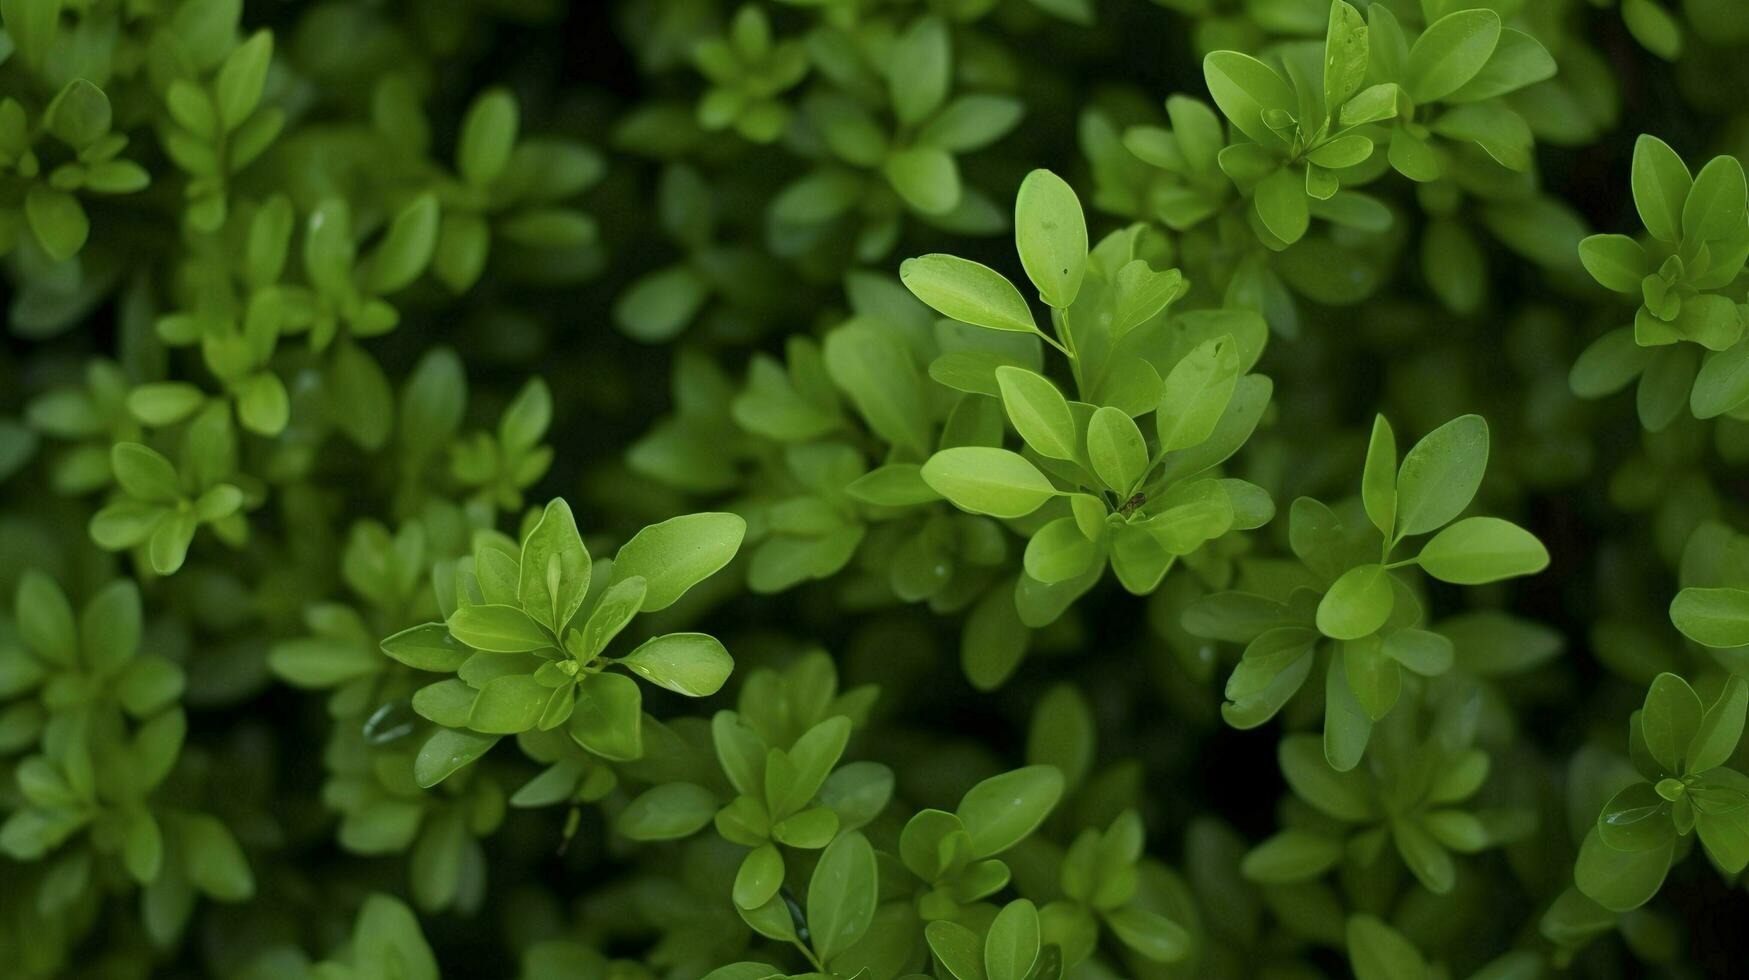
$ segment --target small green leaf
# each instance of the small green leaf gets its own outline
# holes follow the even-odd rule
[[[1479,415],[1465,415],[1446,423],[1425,436],[1405,455],[1397,476],[1397,538],[1433,531],[1456,518],[1469,504],[1480,485],[1487,464],[1489,437],[1487,423]]]
[[[1672,245],[1682,240],[1682,215],[1693,184],[1690,173],[1680,157],[1663,141],[1649,134],[1641,134],[1636,141],[1633,157],[1630,182],[1636,207],[1644,225],[1653,238]]]
[[[517,597],[521,607],[535,622],[560,635],[584,601],[590,582],[591,562],[568,504],[563,499],[553,499],[546,507],[540,520],[522,542]]]
[[[1393,432],[1387,419],[1382,415],[1377,415],[1374,422],[1362,476],[1362,496],[1364,509],[1372,522],[1389,541],[1392,537],[1395,525],[1397,502],[1396,473],[1397,469],[1396,446]]]
[[[1236,344],[1230,335],[1202,342],[1175,365],[1164,380],[1163,394],[1155,417],[1162,454],[1201,445],[1214,436],[1235,393],[1240,373]]]
[[[1029,447],[1044,457],[1062,460],[1074,460],[1077,456],[1077,427],[1067,401],[1055,385],[1041,375],[1019,367],[1004,365],[996,368],[995,373],[1005,411],[1016,430]]]
[[[1681,225],[1684,242],[1693,243],[1706,242],[1743,234],[1745,227],[1745,208],[1749,193],[1742,164],[1733,156],[1722,155],[1713,158],[1695,177],[1681,209]]]
[[[719,806],[719,800],[708,790],[695,784],[684,782],[671,782],[655,786],[635,798],[615,819],[615,829],[632,840],[645,841],[671,840],[690,836],[708,824]]]
[[[1030,835],[1052,810],[1062,795],[1063,781],[1061,773],[1053,766],[1035,765],[998,775],[980,782],[964,795],[956,813],[971,838],[973,857],[986,858],[1000,854]]]
[[[649,639],[617,662],[657,685],[690,697],[702,697],[715,693],[727,679],[733,668],[733,660],[719,640],[703,633],[671,633]]]
[[[934,454],[922,465],[921,476],[932,489],[962,509],[972,513],[1004,518],[1020,518],[1032,513],[1058,492],[1048,478],[1023,457],[1008,450],[968,446],[943,450]]]
[[[1087,445],[1088,456],[1095,473],[1109,488],[1124,495],[1144,477],[1148,459],[1146,445],[1139,429],[1127,413],[1105,405],[1095,412],[1088,424]]]
[[[736,514],[707,512],[680,516],[643,528],[619,550],[614,559],[611,580],[616,583],[634,576],[645,578],[647,585],[642,609],[647,612],[664,609],[676,602],[695,585],[719,571],[737,554],[746,532],[746,521]]]
[[[856,943],[868,930],[874,916],[878,897],[878,868],[874,850],[862,833],[851,831],[840,836],[825,849],[809,881],[807,900],[807,920],[816,956],[827,962]]]
[[[1493,53],[1501,32],[1500,16],[1493,11],[1484,9],[1454,11],[1433,22],[1411,47],[1404,68],[1403,84],[1410,97],[1418,104],[1435,102],[1456,91],[1480,72]]]
[[[506,171],[516,141],[519,122],[519,111],[515,97],[505,89],[491,89],[474,99],[463,119],[457,154],[457,167],[464,179],[473,185],[482,186],[490,184]]]
[[[1429,974],[1427,963],[1415,946],[1399,932],[1373,915],[1352,915],[1347,921],[1346,934],[1349,959],[1358,980],[1426,980]]]
[[[1704,646],[1719,648],[1730,648],[1749,645],[1749,591],[1732,588],[1707,588],[1690,587],[1681,590],[1671,603],[1670,614],[1675,625],[1688,638]]]
[[[1068,309],[1079,293],[1087,261],[1088,237],[1081,205],[1072,188],[1054,173],[1043,169],[1033,171],[1023,180],[1017,195],[1015,209],[1015,239],[1022,265],[1038,290],[1042,301],[1056,309]]]
[[[1548,552],[1533,534],[1510,522],[1491,517],[1473,517],[1461,520],[1440,531],[1423,548],[1418,559],[1422,568],[1435,578],[1456,584],[1475,585],[1539,572],[1548,566]]]
[[[945,254],[931,254],[905,260],[900,267],[901,281],[917,298],[944,316],[967,323],[996,330],[1037,333],[1037,327],[1027,303],[1016,287],[998,272],[976,262]]]
[[[1027,980],[1038,958],[1040,947],[1040,926],[1037,908],[1029,900],[1019,899],[1005,905],[997,914],[989,929],[984,948],[985,973],[989,980]]]
[[[1340,640],[1351,640],[1370,635],[1385,623],[1392,611],[1394,599],[1390,573],[1382,565],[1374,563],[1357,566],[1343,573],[1332,585],[1319,602],[1316,614],[1317,627],[1324,635]]]

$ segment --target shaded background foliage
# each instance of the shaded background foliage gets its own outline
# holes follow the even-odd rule
[[[455,296],[426,278],[396,296],[400,325],[365,344],[396,388],[431,348],[451,346],[467,369],[465,431],[492,429],[532,375],[550,387],[552,466],[487,522],[514,534],[526,509],[567,497],[598,561],[644,525],[696,510],[737,509],[730,493],[689,494],[629,468],[626,452],[675,406],[670,381],[681,350],[706,355],[738,382],[755,350],[780,358],[791,335],[820,335],[845,319],[845,270],[865,267],[895,280],[901,258],[946,251],[1013,273],[1012,235],[965,236],[907,218],[891,249],[860,262],[837,240],[787,256],[769,247],[766,213],[781,190],[810,168],[790,147],[697,130],[687,121],[706,84],[683,54],[694,40],[723,31],[739,7],[702,0],[569,3],[246,4],[243,35],[269,28],[289,72],[270,81],[267,101],[300,109],[289,128],[320,132],[366,121],[377,75],[408,70],[423,88],[433,161],[455,160],[463,117],[482,88],[505,85],[520,103],[522,132],[584,141],[603,155],[602,179],[573,200],[594,219],[599,237],[558,257],[496,256],[477,284]],[[1375,411],[1397,423],[1399,453],[1442,422],[1471,411],[1487,417],[1495,443],[1478,510],[1513,517],[1548,547],[1549,571],[1504,585],[1427,587],[1431,610],[1503,609],[1558,630],[1562,654],[1510,684],[1513,731],[1488,794],[1537,811],[1536,834],[1472,857],[1454,902],[1464,935],[1442,935],[1431,901],[1408,913],[1406,931],[1465,975],[1510,948],[1547,949],[1536,923],[1572,876],[1565,791],[1570,760],[1588,744],[1622,751],[1621,727],[1661,669],[1698,677],[1720,665],[1682,642],[1666,615],[1684,543],[1704,518],[1742,526],[1742,422],[1682,420],[1649,434],[1626,396],[1579,402],[1567,389],[1568,368],[1589,342],[1624,318],[1576,261],[1539,263],[1490,242],[1480,250],[1485,291],[1462,313],[1443,305],[1416,252],[1429,220],[1403,180],[1379,289],[1357,304],[1325,305],[1300,296],[1296,336],[1277,321],[1257,370],[1275,380],[1274,409],[1232,469],[1271,491],[1277,514],[1253,546],[1284,556],[1289,502],[1304,494],[1334,502],[1355,492]],[[332,731],[325,697],[274,678],[267,652],[301,633],[307,605],[348,598],[339,571],[351,521],[408,519],[388,450],[321,438],[318,455],[249,512],[250,542],[236,551],[200,537],[179,574],[160,578],[91,544],[85,530],[97,501],[51,491],[46,434],[0,486],[0,594],[11,595],[31,568],[58,579],[79,605],[104,580],[137,574],[143,584],[149,649],[183,665],[190,733],[173,781],[180,804],[215,813],[240,841],[254,875],[249,903],[201,903],[175,942],[149,943],[129,889],[109,881],[47,975],[246,975],[252,957],[286,943],[323,958],[347,935],[366,892],[408,893],[407,855],[360,856],[337,842],[322,751]],[[852,755],[892,767],[900,800],[945,807],[985,775],[1022,765],[1031,713],[1057,682],[1073,681],[1093,706],[1107,802],[1051,818],[1057,844],[1134,804],[1146,819],[1150,856],[1178,869],[1194,863],[1186,828],[1212,814],[1254,844],[1279,828],[1278,724],[1237,732],[1220,720],[1220,686],[1237,652],[1222,644],[1212,676],[1194,674],[1174,624],[1183,596],[1142,598],[1103,584],[1037,637],[1025,661],[997,691],[976,690],[959,667],[962,616],[860,594],[835,578],[767,596],[748,593],[740,563],[702,586],[680,619],[721,638],[736,658],[736,678],[815,646],[831,652],[846,686],[878,682],[883,694]],[[1069,24],[1026,2],[1001,2],[966,30],[1004,48],[1019,70],[998,84],[1026,106],[1016,129],[961,160],[965,180],[1006,211],[1013,191],[1037,167],[1062,175],[1079,194],[1094,242],[1133,219],[1102,207],[1083,127],[1095,110],[1125,124],[1160,120],[1160,99],[1176,92],[1207,100],[1201,56],[1213,47],[1259,52],[1270,31],[1256,4],[1105,0],[1091,26]],[[447,976],[510,976],[533,941],[564,937],[635,962],[674,927],[663,888],[685,878],[685,853],[629,844],[602,807],[584,806],[572,837],[561,808],[513,809],[481,841],[488,877],[478,909],[421,909],[421,926]],[[1587,47],[1609,73],[1603,123],[1576,140],[1536,134],[1541,189],[1565,202],[1584,231],[1633,233],[1640,226],[1627,181],[1640,131],[1658,134],[1697,169],[1711,154],[1745,154],[1743,37],[1682,26],[1683,52],[1673,62],[1650,53],[1607,4],[1551,3],[1563,44]],[[40,262],[8,257],[10,330],[0,365],[0,416],[23,420],[33,399],[79,378],[89,357],[123,355],[160,378],[166,356],[128,319],[131,281],[164,313],[184,235],[176,169],[151,134],[163,111],[141,91],[137,100],[110,93],[152,187],[92,206],[91,265],[122,271],[110,287],[56,311]],[[1581,976],[1726,975],[1742,957],[1743,890],[1698,858],[1677,864],[1655,904],[1577,955]],[[657,206],[675,165],[699,174],[719,238],[751,253],[752,274],[672,338],[630,337],[617,307],[645,275],[685,256]],[[778,38],[809,29],[821,15],[809,6],[761,3]],[[502,748],[488,760],[509,793],[539,768]],[[5,905],[33,901],[22,863],[0,856]],[[240,177],[240,195],[265,197],[295,162]],[[1304,955],[1310,969],[1345,976],[1344,952],[1322,947]],[[701,711],[663,693],[646,703],[662,718]],[[685,961],[656,963],[652,976],[687,976]],[[250,444],[248,466],[270,471],[265,445]],[[947,4],[862,4],[919,14]],[[176,4],[140,4],[131,14],[148,20]]]

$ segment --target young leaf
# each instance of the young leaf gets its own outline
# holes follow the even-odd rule
[[[1036,333],[1037,327],[1026,301],[1010,281],[989,267],[950,255],[931,254],[905,260],[900,267],[901,281],[917,298],[944,316],[967,323],[996,330]]]
[[[1418,559],[1422,568],[1435,578],[1456,584],[1475,585],[1538,572],[1547,567],[1549,560],[1547,551],[1534,535],[1512,523],[1493,517],[1473,517],[1461,520],[1440,531],[1423,548]]]
[[[878,896],[878,869],[874,850],[862,833],[852,831],[838,837],[822,854],[809,882],[807,898],[807,920],[816,955],[823,961],[828,961],[855,944],[867,931],[874,917]]]
[[[1653,238],[1674,245],[1682,240],[1681,217],[1693,183],[1690,173],[1680,157],[1662,140],[1648,134],[1641,134],[1636,141],[1631,170],[1631,188],[1636,207],[1644,225]]]
[[[1479,487],[1486,468],[1488,452],[1488,426],[1479,415],[1465,415],[1446,423],[1425,436],[1405,455],[1397,476],[1397,537],[1402,538],[1434,530],[1456,518],[1468,505]]]
[[[1395,438],[1388,421],[1382,414],[1375,417],[1362,477],[1362,498],[1364,508],[1369,518],[1385,537],[1387,541],[1391,540],[1395,525],[1397,502],[1396,474],[1397,466]]]
[[[1435,102],[1456,91],[1478,74],[1493,53],[1501,32],[1500,16],[1493,11],[1484,9],[1454,11],[1433,22],[1411,47],[1405,65],[1403,83],[1410,97],[1418,104]]]
[[[1032,171],[1022,182],[1017,195],[1015,209],[1015,232],[1017,248],[1024,268],[1038,290],[1042,301],[1056,309],[1068,309],[1079,293],[1087,262],[1088,238],[1081,206],[1072,188],[1054,173],[1043,169]]]
[[[643,528],[619,550],[614,559],[611,578],[614,584],[635,576],[645,578],[646,588],[642,609],[647,612],[664,609],[676,602],[695,585],[719,571],[736,555],[746,532],[746,521],[738,515],[726,513],[700,513],[677,517]]]
[[[1077,456],[1077,428],[1067,400],[1050,381],[1037,373],[1018,367],[1005,365],[996,368],[995,375],[1007,415],[1026,444],[1042,456],[1062,460],[1074,460]]]
[[[1020,518],[1032,513],[1058,492],[1048,478],[1022,456],[1003,449],[967,446],[943,450],[934,454],[922,465],[921,476],[932,489],[962,509],[972,513],[1004,518]]]

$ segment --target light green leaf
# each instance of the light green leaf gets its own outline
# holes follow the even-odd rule
[[[1043,301],[1054,308],[1067,309],[1079,293],[1085,271],[1088,249],[1088,236],[1080,203],[1072,188],[1054,173],[1041,169],[1032,171],[1022,182],[1017,195],[1015,209],[1015,239],[1021,262]]]
[[[676,517],[642,529],[618,551],[613,562],[611,580],[614,584],[637,575],[645,579],[647,586],[642,608],[646,612],[661,610],[673,604],[695,585],[714,574],[734,558],[745,536],[747,522],[736,514],[707,512]]]
[[[1487,424],[1479,415],[1465,415],[1446,423],[1423,437],[1405,456],[1397,477],[1397,537],[1401,538],[1434,530],[1456,518],[1468,505],[1479,487],[1486,468],[1489,441]]]
[[[905,260],[900,267],[901,281],[917,298],[944,316],[989,329],[1038,333],[1030,308],[1016,287],[998,272],[978,263],[950,255],[931,254]]]
[[[921,476],[932,489],[965,511],[1003,518],[1020,518],[1032,513],[1058,492],[1047,477],[1023,457],[1008,450],[968,446],[943,450],[934,454],[922,465]]]
[[[617,662],[655,684],[689,697],[702,697],[715,693],[727,679],[733,668],[733,661],[721,642],[705,633],[671,633],[649,639]]]
[[[1461,520],[1440,531],[1423,548],[1418,559],[1422,568],[1435,578],[1456,584],[1475,585],[1538,572],[1547,567],[1549,560],[1548,552],[1533,534],[1510,522],[1492,517],[1473,517]]]

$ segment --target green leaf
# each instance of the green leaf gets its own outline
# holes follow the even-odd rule
[[[1322,91],[1324,111],[1328,114],[1334,114],[1363,86],[1369,61],[1367,29],[1361,14],[1350,4],[1341,0],[1336,0],[1331,5],[1326,31],[1324,54]]]
[[[1478,74],[1493,54],[1501,33],[1501,22],[1498,14],[1485,8],[1452,12],[1433,22],[1411,47],[1404,68],[1403,84],[1410,97],[1419,104],[1435,102],[1456,91]]]
[[[506,171],[518,135],[519,113],[516,98],[508,91],[500,88],[488,90],[473,101],[462,121],[457,157],[457,168],[467,183],[482,187],[493,182]]]
[[[1194,942],[1189,933],[1180,926],[1161,915],[1135,905],[1129,905],[1105,913],[1105,921],[1115,935],[1128,947],[1147,959],[1162,963],[1178,962],[1191,954]]]
[[[1393,432],[1387,419],[1379,414],[1375,419],[1370,439],[1362,477],[1362,497],[1364,509],[1372,522],[1389,541],[1395,526],[1397,502],[1396,473],[1397,469],[1396,446]]]
[[[1345,930],[1348,956],[1357,980],[1424,980],[1429,974],[1427,963],[1415,946],[1399,932],[1371,914],[1349,916]]]
[[[45,112],[45,121],[49,131],[65,144],[77,150],[86,148],[109,132],[112,121],[112,109],[108,98],[100,88],[84,78],[77,78],[67,83],[50,103]]]
[[[1288,884],[1316,878],[1340,862],[1344,851],[1339,840],[1306,830],[1289,828],[1274,835],[1256,846],[1244,856],[1240,869],[1246,878],[1265,884]]]
[[[1351,640],[1370,635],[1384,625],[1393,610],[1394,598],[1390,574],[1383,565],[1374,563],[1361,565],[1350,569],[1337,578],[1319,602],[1316,613],[1317,627],[1324,635],[1340,640]]]
[[[894,45],[887,71],[888,85],[894,112],[901,124],[913,126],[923,121],[941,106],[949,90],[952,66],[949,32],[944,23],[937,17],[925,16],[916,20]]]
[[[536,622],[557,634],[562,634],[588,593],[591,562],[568,504],[563,499],[553,499],[544,509],[541,519],[522,542],[517,597],[521,608]]]
[[[1685,680],[1676,674],[1665,672],[1657,675],[1649,687],[1640,717],[1640,730],[1647,749],[1666,775],[1681,775],[1687,772],[1685,753],[1693,743],[1702,723],[1703,711],[1700,700]]]
[[[1596,823],[1596,831],[1605,845],[1618,851],[1642,851],[1667,845],[1675,835],[1675,828],[1670,817],[1670,805],[1655,790],[1651,783],[1638,782],[1625,787],[1608,801],[1599,813]]]
[[[951,211],[960,203],[962,190],[958,168],[953,156],[936,147],[918,145],[895,152],[886,159],[883,171],[892,187],[906,204],[922,214],[943,215]]]
[[[1037,907],[1025,898],[1007,903],[997,914],[989,929],[984,948],[985,973],[989,980],[1027,980],[1038,958],[1040,950],[1040,923]]]
[[[1058,176],[1047,170],[1040,169],[1030,172],[1020,185],[1015,204],[1015,240],[1022,264],[1045,304],[1058,309],[1068,309],[1079,293],[1086,268],[1088,237],[1081,205],[1072,188]]]
[[[1698,419],[1711,419],[1735,410],[1749,400],[1749,345],[1739,344],[1723,351],[1709,352],[1696,376],[1690,394],[1690,409]]]
[[[451,672],[459,668],[470,654],[469,650],[451,634],[445,623],[428,623],[406,629],[383,640],[380,645],[384,653],[407,666],[426,671]]]
[[[1662,140],[1648,134],[1641,134],[1636,141],[1631,169],[1631,188],[1636,207],[1646,230],[1657,240],[1671,244],[1680,243],[1682,236],[1682,215],[1693,184],[1692,177],[1680,157]]]
[[[117,442],[111,449],[110,462],[117,481],[128,494],[140,500],[154,503],[171,504],[183,499],[178,476],[174,467],[167,458],[143,444],[128,442]]]
[[[1603,843],[1594,826],[1583,841],[1575,866],[1575,883],[1580,892],[1606,909],[1617,912],[1625,912],[1643,905],[1657,893],[1669,869],[1676,841],[1674,834],[1664,845],[1633,852],[1617,851]]]
[[[1053,383],[1037,373],[1016,366],[1004,365],[996,368],[995,375],[1005,410],[1016,430],[1029,447],[1042,456],[1062,460],[1074,460],[1077,456],[1077,426],[1067,401]]]
[[[1064,789],[1062,774],[1053,766],[1033,765],[1001,774],[980,782],[964,795],[956,813],[971,838],[972,856],[986,858],[1000,854],[1030,835],[1053,809],[1060,798]]]
[[[1088,424],[1087,435],[1088,456],[1095,473],[1109,488],[1125,496],[1145,476],[1148,460],[1147,449],[1141,432],[1127,413],[1108,405],[1097,409]]]
[[[1423,437],[1405,456],[1397,477],[1397,538],[1402,538],[1435,530],[1457,517],[1469,504],[1480,485],[1487,463],[1489,436],[1487,423],[1478,415],[1465,415],[1446,423]]]
[[[1283,141],[1264,121],[1264,112],[1276,110],[1292,115],[1297,113],[1298,102],[1289,86],[1274,69],[1252,57],[1235,51],[1214,51],[1205,56],[1203,62],[1204,79],[1217,106],[1239,130],[1252,140],[1266,146],[1281,146]]]
[[[477,650],[499,653],[517,653],[553,647],[553,638],[521,608],[500,604],[476,604],[459,607],[447,620],[448,628],[455,638]]]
[[[1368,636],[1361,639],[1343,643],[1341,647],[1342,669],[1352,694],[1372,721],[1382,720],[1396,704],[1402,688],[1401,668],[1395,661],[1384,653],[1382,640],[1376,636]]]
[[[15,597],[14,614],[19,635],[28,647],[44,660],[61,665],[72,665],[78,649],[78,641],[73,612],[65,594],[53,579],[33,569],[20,576]]]
[[[708,790],[695,784],[684,782],[669,782],[651,788],[632,800],[615,821],[615,829],[628,838],[639,841],[654,841],[684,838],[703,828],[716,812],[720,801]]]
[[[634,576],[645,578],[647,585],[642,608],[646,613],[664,609],[676,602],[694,586],[723,568],[737,554],[746,532],[746,521],[736,514],[708,512],[676,517],[642,529],[618,551],[613,562],[611,582],[616,583]]]
[[[552,690],[539,683],[532,674],[509,674],[491,679],[481,689],[468,715],[468,728],[486,734],[514,734],[530,730],[538,723]]]
[[[395,292],[413,283],[431,263],[436,250],[440,213],[436,196],[428,193],[417,197],[398,211],[379,245],[372,254],[370,267],[372,286],[379,293]]]
[[[613,761],[631,761],[643,756],[642,723],[642,696],[640,686],[631,678],[616,673],[600,672],[581,677],[578,682],[578,700],[568,726],[568,732],[589,751]]]
[[[439,970],[435,956],[421,933],[418,921],[411,909],[393,897],[378,893],[367,896],[361,909],[354,933],[352,961],[360,976],[394,977],[398,980],[438,980]]]
[[[983,955],[984,943],[977,934],[956,922],[936,919],[925,926],[925,936],[930,949],[955,980],[986,980]]]
[[[671,633],[649,639],[617,662],[655,684],[690,697],[708,696],[719,690],[733,669],[733,661],[721,642],[705,633]]]
[[[1670,616],[1677,628],[1690,639],[1704,646],[1719,648],[1729,648],[1749,645],[1749,591],[1732,588],[1709,588],[1690,587],[1681,590],[1671,603]]]
[[[1024,559],[1024,566],[1028,575],[1040,582],[1050,584],[1070,580],[1084,573],[1098,556],[1096,544],[1085,535],[1071,516],[1050,522],[1035,533],[1027,543]]]
[[[930,254],[905,260],[900,267],[901,281],[917,298],[944,316],[967,323],[996,330],[1038,333],[1030,308],[1017,288],[999,273],[981,264],[949,255]]]
[[[867,931],[874,917],[878,895],[878,869],[874,850],[862,833],[851,831],[840,836],[825,849],[809,881],[807,900],[807,919],[815,953],[821,961],[827,962],[856,943]]]
[[[1722,155],[1713,158],[1695,177],[1681,209],[1681,227],[1684,241],[1691,243],[1706,242],[1743,234],[1745,227],[1745,207],[1749,192],[1742,164],[1733,156]]]
[[[1111,330],[1114,338],[1118,338],[1155,317],[1189,288],[1179,270],[1154,271],[1144,259],[1132,259],[1119,269],[1114,279],[1114,310]]]
[[[732,896],[736,905],[743,909],[755,909],[763,905],[775,895],[783,883],[785,868],[783,857],[775,845],[767,844],[750,851],[739,867],[733,886]],[[760,973],[761,978],[768,975]]]
[[[1521,31],[1507,28],[1502,30],[1494,51],[1480,72],[1457,90],[1447,95],[1443,101],[1450,103],[1474,102],[1493,98],[1513,92],[1554,76],[1557,70],[1555,59],[1537,39]]]
[[[1539,572],[1548,566],[1548,552],[1533,534],[1510,522],[1493,517],[1473,517],[1461,520],[1440,531],[1421,550],[1418,560],[1422,568],[1435,578],[1456,584],[1475,585]]]
[[[1649,272],[1645,250],[1633,239],[1625,235],[1605,234],[1589,236],[1580,242],[1579,253],[1582,264],[1598,283],[1615,292],[1638,295],[1641,288],[1641,282]]]
[[[1223,421],[1229,404],[1233,402],[1241,368],[1234,339],[1229,335],[1202,342],[1175,365],[1164,380],[1163,394],[1155,416],[1161,453],[1177,451],[1210,441]]]
[[[218,818],[205,814],[188,814],[181,819],[181,832],[184,869],[190,883],[204,893],[219,901],[234,902],[246,900],[255,893],[255,880],[239,843],[231,832]]]
[[[498,736],[494,736],[445,728],[434,732],[421,748],[414,762],[414,777],[419,786],[429,788],[440,783],[454,772],[478,759],[498,741]]]
[[[25,212],[31,230],[46,254],[55,261],[64,261],[75,255],[83,248],[90,230],[88,218],[78,199],[68,192],[53,189],[42,183],[31,184],[25,199]]]
[[[33,68],[41,64],[56,40],[62,8],[62,0],[0,0],[0,17],[8,34],[22,56],[25,64]]]
[[[1305,179],[1298,170],[1282,166],[1255,186],[1254,203],[1258,216],[1268,231],[1285,243],[1292,244],[1303,238],[1309,225],[1310,203],[1305,186]]]
[[[246,41],[232,50],[221,67],[215,82],[219,124],[227,131],[235,130],[252,114],[259,104],[273,53],[273,37],[271,31],[259,30]]]
[[[934,454],[922,466],[921,475],[930,488],[967,512],[1003,518],[1020,518],[1032,513],[1058,492],[1047,477],[1023,457],[1008,450],[968,446],[943,450]]]

